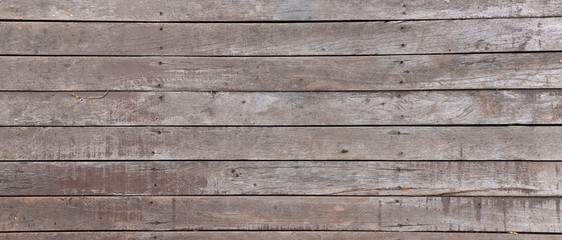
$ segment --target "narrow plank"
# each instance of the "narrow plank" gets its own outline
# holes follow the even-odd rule
[[[41,240],[60,239],[58,240],[79,239],[101,240],[110,239],[123,239],[127,240],[148,239],[160,239],[181,240],[185,239],[202,240],[222,240],[227,239],[236,240],[259,239],[275,240],[298,239],[303,239],[354,240],[416,240],[420,239],[441,240],[448,240],[452,239],[459,240],[532,240],[556,240],[560,238],[560,235],[552,234],[520,234],[514,235],[506,233],[453,233],[411,232],[338,232],[334,231],[326,232],[319,231],[303,232],[279,231],[256,232],[216,231],[211,232],[176,231],[172,232],[65,232],[13,233],[0,233],[0,239],[5,240],[25,240],[30,239]]]
[[[0,198],[0,231],[108,230],[346,230],[399,231],[441,231],[548,232],[562,232],[560,221],[560,198],[498,198],[476,197],[284,197],[208,197],[82,197],[78,198],[58,197],[36,197],[32,198],[12,197]]]
[[[376,19],[429,19],[452,18],[531,17],[560,16],[562,3],[558,0],[550,1],[541,0],[468,2],[457,0],[445,1],[431,0],[402,3],[398,1],[381,0],[377,1],[361,0],[349,1],[327,0],[281,0],[271,1],[261,0],[257,1],[245,0],[239,1],[217,0],[213,1],[197,0],[192,0],[188,2],[177,0],[158,1],[142,0],[63,0],[51,1],[29,0],[24,3],[16,0],[3,0],[0,4],[0,16],[4,19],[49,20],[86,20],[135,21],[248,21],[305,20],[353,20]]]
[[[562,163],[558,162],[369,162],[336,162],[332,161],[310,162],[272,162],[250,161],[190,162],[172,162],[48,162],[0,163],[0,196],[75,195],[280,195],[360,195],[383,196],[387,195],[420,196],[438,195],[457,196],[562,196],[562,191],[559,187],[562,182],[561,173]]]
[[[238,57],[234,58],[198,57],[39,57],[0,57],[1,72],[0,77],[0,90],[69,90],[73,91],[86,90],[158,90],[221,91],[272,91],[389,90],[448,89],[493,89],[562,88],[562,53],[523,53],[519,54],[436,55],[329,57],[280,57],[270,58]]]
[[[562,160],[562,148],[558,139],[562,139],[562,126],[539,127],[515,126],[505,127],[157,127],[111,127],[107,128],[91,127],[6,127],[0,128],[0,136],[11,141],[0,141],[0,159],[7,160],[181,160]]]
[[[192,55],[203,56],[222,55],[226,56],[279,55],[344,55],[442,53],[530,51],[555,51],[562,50],[562,29],[560,25],[561,18],[521,18],[517,19],[421,21],[302,23],[187,23],[183,24],[171,23],[103,23],[79,22],[66,23],[56,22],[0,22],[0,35],[5,36],[0,45],[0,54],[45,55]]]
[[[562,124],[562,90],[547,90],[497,91],[455,91],[433,92],[422,91],[406,92],[385,92],[363,93],[335,92],[328,93],[288,92],[279,93],[203,92],[166,92],[162,93],[148,92],[110,92],[102,99],[87,99],[87,96],[97,96],[105,93],[76,93],[86,99],[77,99],[68,92],[5,92],[0,95],[0,112],[4,113],[0,118],[0,125],[9,126],[34,126],[151,125],[353,125],[373,125],[488,124]]]

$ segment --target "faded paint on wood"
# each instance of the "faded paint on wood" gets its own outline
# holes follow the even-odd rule
[[[0,198],[0,231],[102,230],[366,230],[399,231],[432,231],[561,232],[562,228],[560,221],[560,198],[498,198],[476,197],[273,197],[235,197],[208,196],[204,197],[55,197],[36,197],[32,198],[12,197]]]
[[[550,1],[545,0],[469,2],[458,0],[444,1],[432,0],[408,2],[385,0],[372,1],[366,0],[345,1],[331,0],[283,0],[269,1],[261,0],[257,1],[245,0],[239,1],[217,0],[213,1],[197,0],[192,0],[188,2],[177,0],[156,1],[144,0],[65,0],[50,1],[29,0],[24,3],[16,0],[3,0],[0,4],[0,16],[4,19],[49,20],[99,20],[122,21],[231,21],[320,20],[362,20],[395,19],[430,19],[455,18],[531,17],[559,16],[562,11],[562,2],[558,0]]]
[[[70,23],[50,22],[0,22],[0,34],[5,37],[0,43],[0,54],[45,55],[192,55],[205,56],[222,55],[226,56],[279,55],[344,55],[437,53],[555,51],[562,50],[562,29],[560,25],[561,18],[520,18],[516,19],[474,20],[363,22],[293,23],[189,23],[182,24],[170,23],[104,23],[74,22]]]
[[[0,90],[7,90],[145,90],[236,91],[254,91],[375,90],[490,89],[562,88],[562,53],[446,55],[378,56],[334,57],[284,57],[266,58],[244,57],[229,58],[203,57],[144,57],[138,58],[116,57],[0,57],[1,72],[0,77]]]
[[[344,92],[320,93],[294,92],[272,93],[206,92],[139,93],[115,92],[108,93],[103,99],[87,99],[87,96],[98,96],[104,93],[73,93],[81,95],[82,99],[77,99],[68,92],[5,92],[0,95],[0,112],[4,113],[0,118],[0,125],[14,126],[27,125],[41,126],[142,125],[393,125],[401,125],[496,124],[562,124],[562,90],[492,91],[433,91],[354,93]]]
[[[562,138],[562,127],[558,126],[545,127],[515,126],[504,127],[250,127],[111,127],[107,128],[89,127],[8,127],[0,128],[0,136],[11,141],[0,141],[0,159],[7,160],[251,160],[562,160],[561,142],[556,140]]]
[[[332,240],[416,240],[420,239],[443,240],[525,240],[558,240],[561,235],[549,234],[520,234],[514,235],[507,233],[456,233],[452,232],[444,233],[418,232],[341,232],[334,231],[326,232],[319,231],[303,232],[279,231],[255,232],[236,231],[220,232],[222,231],[205,232],[183,231],[175,231],[173,232],[55,232],[49,233],[45,232],[33,233],[0,233],[0,239],[5,240],[26,240],[30,239],[41,240],[60,239],[58,240],[77,239],[102,240],[111,239],[136,240],[139,239],[159,239],[182,240],[186,239],[199,240],[222,240],[226,239],[233,240],[261,239],[268,240],[303,239]]]
[[[337,162],[331,161],[309,162],[262,162],[258,161],[180,162],[66,162],[0,163],[0,192],[2,196],[67,195],[258,195],[387,195],[422,196],[435,195],[462,196],[562,196],[562,176],[560,172],[562,163],[556,162],[372,162]]]

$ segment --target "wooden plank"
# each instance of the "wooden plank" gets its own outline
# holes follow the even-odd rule
[[[556,240],[560,238],[560,235],[552,234],[520,234],[514,235],[506,233],[456,233],[452,232],[446,233],[420,232],[354,232],[318,231],[304,232],[278,231],[256,232],[217,231],[209,232],[177,231],[172,232],[58,232],[12,233],[0,233],[0,239],[5,240],[25,240],[30,239],[41,240],[60,239],[58,240],[77,239],[104,240],[109,239],[124,239],[128,240],[147,239],[162,239],[181,240],[185,239],[200,240],[222,240],[227,239],[236,240],[259,239],[277,240],[296,239],[315,239],[350,240],[354,239],[359,240],[385,240],[389,239],[396,240],[415,240],[420,239],[443,240],[509,240]]]
[[[434,55],[382,56],[330,57],[283,57],[267,58],[245,57],[226,58],[206,57],[55,57],[0,57],[1,72],[0,77],[0,90],[104,90],[158,90],[221,91],[270,91],[389,90],[446,89],[491,89],[562,88],[562,53],[516,54]]]
[[[312,162],[268,162],[256,161],[180,162],[30,162],[18,163],[12,162],[0,164],[0,196],[69,195],[317,195],[362,195],[383,196],[388,195],[421,196],[436,195],[459,196],[562,196],[562,190],[558,188],[562,182],[561,173],[562,163],[558,162],[369,162],[336,162],[332,161]]]
[[[206,56],[219,55],[223,56],[282,55],[347,55],[441,53],[532,51],[549,51],[562,50],[562,28],[560,24],[561,18],[521,18],[517,19],[422,21],[301,23],[103,23],[77,22],[68,23],[54,22],[0,22],[0,35],[5,36],[0,45],[0,54],[45,55],[189,55]]]
[[[446,1],[430,0],[403,3],[398,1],[381,0],[377,1],[361,0],[349,1],[327,0],[281,0],[271,1],[261,0],[257,1],[245,0],[239,1],[217,0],[213,1],[193,0],[187,2],[179,0],[156,1],[144,0],[63,0],[51,1],[29,0],[24,3],[16,0],[3,0],[0,4],[0,16],[4,19],[49,20],[91,20],[130,21],[248,21],[305,20],[353,20],[376,19],[430,19],[453,18],[530,17],[560,16],[562,3],[560,0],[546,1],[541,0],[468,2],[457,0]]]
[[[175,160],[422,160],[562,160],[562,148],[558,139],[562,139],[562,126],[539,127],[517,126],[504,127],[111,127],[107,128],[91,127],[6,127],[0,128],[0,136],[11,141],[0,141],[0,159],[7,160]]]
[[[5,92],[0,95],[0,112],[4,113],[0,118],[0,125],[11,126],[61,126],[78,125],[82,126],[103,125],[280,125],[361,125],[478,124],[562,124],[562,90],[492,91],[460,91],[428,92],[427,91],[354,93],[344,92],[319,93],[295,92],[272,93],[210,92],[166,92],[162,93],[148,92],[110,92],[102,99],[87,99],[88,96],[97,96],[105,93],[75,93],[86,99],[77,99],[66,92]]]
[[[0,198],[0,231],[108,230],[356,230],[387,231],[441,231],[550,232],[562,232],[562,225],[559,220],[560,214],[560,198],[498,198],[476,197],[262,197],[225,197],[207,196],[205,197],[82,197],[78,198],[60,197],[8,197]]]

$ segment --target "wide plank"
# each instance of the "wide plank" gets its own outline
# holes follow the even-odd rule
[[[299,91],[400,90],[463,89],[493,89],[562,88],[562,53],[521,53],[516,54],[424,55],[390,56],[319,57],[278,57],[270,58],[248,57],[61,57],[18,57],[14,56],[0,57],[0,90],[20,91],[24,90],[75,91],[135,90],[212,91]]]
[[[0,45],[0,54],[33,55],[171,55],[212,56],[335,55],[403,54],[438,53],[554,51],[562,50],[562,18],[518,18],[514,19],[493,19],[426,21],[353,22],[303,23],[110,23],[74,22],[69,23],[53,22],[0,22],[0,36],[5,36]]]
[[[6,127],[0,128],[0,136],[10,141],[0,141],[0,159],[13,161],[26,160],[562,160],[562,142],[556,140],[562,138],[562,126],[439,127],[397,127],[110,127],[106,128],[92,127]]]
[[[2,0],[0,4],[0,15],[2,19],[49,20],[84,20],[107,21],[269,21],[344,20],[432,19],[453,18],[483,18],[506,17],[536,17],[559,16],[562,11],[562,2],[558,0],[551,1],[537,0],[515,1],[505,0],[501,1],[469,2],[458,0],[443,1],[431,0],[407,2],[386,0],[359,0],[349,1],[327,0],[257,0],[242,0],[238,1],[220,0],[209,1],[203,0],[192,0],[188,1],[174,0],[159,1],[141,0],[60,0],[53,1],[29,0],[23,2],[16,0]]]
[[[560,172],[562,162],[459,162],[389,162],[283,161],[279,162],[257,161],[171,161],[157,162],[8,162],[0,163],[0,196],[79,195],[284,195],[313,195],[430,196],[562,196],[562,176]]]
[[[421,197],[278,197],[230,196],[176,197],[8,197],[0,198],[0,231],[45,231],[68,230],[358,230],[391,231],[431,231],[538,232],[561,232],[562,228],[560,221],[560,198]]]
[[[5,240],[26,240],[30,239],[41,240],[49,240],[54,239],[65,240],[84,239],[95,240],[118,239],[131,240],[144,239],[148,240],[161,239],[182,240],[186,239],[197,240],[240,240],[255,239],[274,240],[299,239],[308,240],[383,240],[417,240],[421,239],[442,240],[448,240],[452,239],[459,240],[558,240],[561,235],[553,234],[531,234],[487,233],[423,232],[366,232],[312,231],[308,232],[300,231],[265,231],[261,232],[257,231],[216,231],[208,232],[186,231],[156,232],[127,231],[125,232],[38,232],[16,233],[0,233],[0,239]]]
[[[266,93],[218,92],[165,92],[161,93],[147,92],[110,92],[102,99],[88,99],[88,96],[97,96],[105,93],[32,92],[5,92],[0,95],[0,113],[0,125],[9,126],[43,126],[158,125],[324,125],[421,125],[474,124],[562,124],[562,90],[491,91],[433,91],[352,93],[346,92],[317,93],[299,92]]]

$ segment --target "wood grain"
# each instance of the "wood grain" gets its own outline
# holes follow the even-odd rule
[[[558,126],[545,127],[513,126],[503,127],[111,127],[107,128],[89,127],[8,127],[0,128],[0,136],[11,141],[0,141],[0,159],[7,160],[199,160],[562,160],[562,149],[560,141],[555,141],[562,138],[562,127]]]
[[[469,89],[493,89],[562,88],[562,53],[516,54],[434,55],[382,56],[330,57],[283,57],[267,58],[245,57],[138,57],[134,58],[126,57],[0,57],[0,90],[69,90],[73,91],[86,90],[145,90],[232,91],[295,91],[396,90]]]
[[[79,22],[66,23],[56,22],[0,22],[0,35],[6,36],[0,44],[0,54],[43,55],[161,55],[226,56],[317,55],[415,54],[424,53],[437,53],[555,51],[562,50],[562,28],[560,28],[560,18],[516,18],[518,19],[418,21],[300,23],[101,23]]]
[[[86,239],[95,240],[118,239],[130,240],[145,239],[160,239],[181,240],[185,239],[200,240],[222,240],[227,239],[236,240],[259,239],[275,240],[298,239],[308,239],[349,240],[416,240],[420,239],[441,240],[523,240],[555,240],[559,239],[560,235],[552,234],[520,234],[514,235],[506,233],[456,233],[452,232],[446,233],[418,232],[340,232],[332,231],[328,232],[316,231],[307,232],[273,231],[262,232],[230,231],[197,232],[189,231],[175,231],[173,232],[69,232],[55,232],[49,233],[45,232],[35,233],[0,233],[0,239],[5,240],[25,240],[29,239],[42,240],[58,239],[62,240],[75,239]]]
[[[28,0],[24,3],[16,0],[3,0],[0,4],[0,16],[4,19],[49,20],[91,20],[130,21],[238,21],[319,20],[412,19],[472,18],[515,17],[536,17],[559,16],[562,11],[562,2],[558,0],[495,1],[475,2],[469,2],[457,0],[446,1],[430,0],[404,3],[400,1],[380,0],[375,1],[363,0],[348,1],[328,0],[281,0],[271,1],[261,0],[257,1],[245,0],[238,1],[218,0],[213,1],[197,0],[192,0],[188,2],[177,0],[158,1],[142,0],[65,0],[50,1]]]
[[[0,112],[4,113],[0,118],[0,125],[11,126],[33,126],[152,125],[342,125],[421,125],[478,124],[562,124],[562,90],[550,90],[492,91],[450,91],[438,92],[434,91],[354,93],[344,92],[322,93],[293,92],[281,93],[199,92],[145,93],[110,92],[102,99],[87,99],[87,96],[98,96],[104,93],[73,93],[79,95],[84,99],[77,99],[68,92],[5,92],[0,95]]]
[[[218,197],[209,196],[205,197],[82,197],[78,198],[58,197],[38,197],[32,198],[10,197],[0,198],[0,231],[100,230],[361,230],[404,231],[445,231],[558,232],[562,231],[562,226],[558,220],[560,215],[560,198],[498,198],[476,197],[273,197]]]
[[[230,161],[210,162],[46,162],[0,163],[0,196],[73,195],[357,195],[386,196],[384,195],[423,196],[562,196],[562,191],[559,187],[562,183],[561,173],[562,163],[558,162],[373,162],[341,162],[329,161],[311,162],[305,161],[295,162]]]

